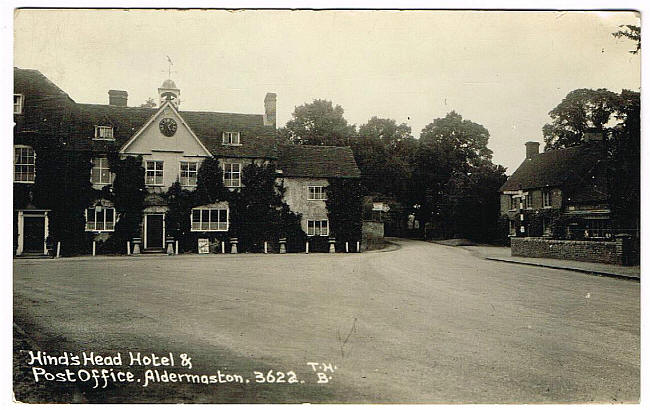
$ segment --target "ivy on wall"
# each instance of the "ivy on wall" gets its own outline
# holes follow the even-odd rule
[[[326,204],[330,228],[330,235],[336,238],[337,242],[355,242],[361,240],[361,230],[362,224],[361,220],[363,199],[360,181],[356,179],[330,178],[329,185],[326,189],[327,197]]]

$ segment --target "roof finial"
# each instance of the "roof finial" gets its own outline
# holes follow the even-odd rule
[[[176,73],[176,71],[172,70],[173,63],[170,57],[168,56],[166,56],[168,63],[168,79],[172,80],[171,79],[171,74],[172,72]]]

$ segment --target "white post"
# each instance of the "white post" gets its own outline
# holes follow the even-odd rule
[[[346,253],[349,253],[349,242],[346,241]]]
[[[360,253],[360,243],[361,242],[357,241],[357,253]]]
[[[264,243],[264,253],[267,254],[268,252],[268,244],[266,240]]]
[[[56,257],[59,258],[60,256],[60,247],[61,243],[59,240],[57,243],[57,248]]]
[[[127,255],[131,255],[130,245],[130,241],[127,241]]]
[[[310,242],[306,241],[306,249],[305,253],[308,254],[309,252],[309,243]]]
[[[223,241],[221,241],[221,253],[224,254],[225,254],[225,242]]]
[[[178,240],[176,240],[175,243],[175,254],[178,255]]]
[[[93,239],[93,243],[92,256],[96,256],[96,243]]]

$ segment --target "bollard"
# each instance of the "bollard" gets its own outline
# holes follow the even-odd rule
[[[329,241],[329,253],[335,253],[335,238],[329,238],[328,243]]]
[[[355,242],[357,243],[357,253],[360,253],[360,243],[359,241]]]
[[[127,241],[126,245],[127,255],[130,255],[131,254],[130,247],[130,241]]]
[[[267,254],[268,252],[268,244],[266,240],[264,243],[264,253]]]
[[[176,239],[175,244],[175,253],[177,256],[179,251],[178,248],[178,242]]]
[[[231,254],[235,254],[239,253],[237,251],[238,238],[232,238],[230,239],[231,247]]]
[[[349,253],[349,242],[346,241],[345,246],[346,253]]]
[[[225,254],[225,241],[221,241],[221,253],[224,254]]]
[[[132,254],[135,255],[139,255],[141,252],[140,247],[141,239],[139,238],[133,238],[133,250]]]
[[[57,243],[57,247],[56,258],[59,258],[60,256],[60,247],[61,243],[59,240]]]
[[[306,249],[305,253],[308,254],[309,252],[309,243],[310,242],[306,241]]]
[[[279,241],[280,248],[279,253],[282,254],[286,253],[287,252],[286,247],[287,238],[280,238]]]
[[[92,256],[96,256],[96,243],[93,239],[93,241]]]

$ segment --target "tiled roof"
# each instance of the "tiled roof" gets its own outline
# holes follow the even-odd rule
[[[356,178],[360,177],[360,172],[354,159],[351,147],[323,146],[299,145],[279,145],[279,150],[280,156],[278,166],[282,171],[284,176],[297,177],[305,177],[328,178],[332,177],[349,178]]]
[[[501,192],[523,190],[547,187],[562,187],[567,195],[571,195],[573,201],[594,201],[606,199],[606,185],[603,171],[605,167],[603,150],[601,145],[597,143],[590,143],[563,149],[550,150],[536,155],[530,159],[525,159],[517,169],[508,179],[500,189]]]
[[[277,153],[274,142],[274,127],[263,126],[263,115],[257,115],[209,112],[181,111],[180,114],[204,145],[210,150],[213,155],[221,157],[238,157],[277,158]],[[77,104],[78,110],[75,115],[75,126],[70,139],[70,149],[98,151],[117,150],[124,144],[157,112],[157,108],[148,108],[128,107],[94,104]],[[115,142],[105,141],[93,141],[95,125],[113,125]],[[222,145],[222,131],[240,131],[241,146],[228,146]]]
[[[39,93],[45,95],[58,95],[66,98],[73,102],[67,93],[66,93],[39,71],[34,69],[22,69],[14,66],[14,88],[15,92],[23,92],[21,90],[38,89]]]

